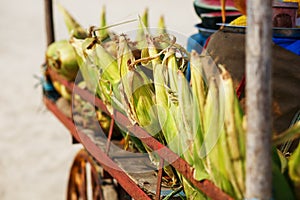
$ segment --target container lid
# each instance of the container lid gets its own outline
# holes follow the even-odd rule
[[[222,13],[220,12],[211,12],[209,13],[205,13],[201,14],[201,18],[205,18],[205,17],[209,18],[220,17],[222,16]],[[230,12],[226,12],[226,17],[234,16],[237,17],[241,15],[241,13],[237,11],[228,11]]]

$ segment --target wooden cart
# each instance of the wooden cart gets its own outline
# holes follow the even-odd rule
[[[162,186],[162,167],[156,169],[151,163],[148,156],[131,156],[132,154],[116,149],[111,139],[114,122],[117,122],[119,126],[126,128],[133,134],[146,144],[160,156],[160,166],[163,166],[165,162],[171,165],[184,177],[197,188],[210,198],[224,200],[233,198],[219,189],[210,180],[198,181],[193,178],[193,171],[192,167],[175,153],[162,144],[137,125],[132,126],[128,118],[116,110],[113,115],[108,112],[106,106],[101,100],[88,91],[80,88],[72,82],[69,82],[55,72],[46,68],[46,81],[51,81],[54,79],[62,84],[68,89],[110,116],[112,121],[108,137],[99,137],[92,131],[78,129],[73,119],[65,115],[57,106],[55,102],[49,95],[49,91],[44,91],[44,95],[43,99],[46,106],[65,126],[70,132],[73,138],[74,143],[81,143],[85,148],[79,151],[70,170],[70,175],[68,187],[67,199],[112,199],[115,197],[106,195],[107,190],[113,190],[110,194],[119,199],[139,199],[143,200],[148,199],[161,199],[172,193],[174,199],[179,199],[184,195],[180,186],[172,189]],[[47,39],[48,45],[55,41],[54,37],[52,0],[45,0]],[[134,166],[137,172],[141,171],[144,173],[135,173],[127,170],[128,166]]]

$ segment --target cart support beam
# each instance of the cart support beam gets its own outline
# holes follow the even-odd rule
[[[271,171],[271,130],[272,126],[271,111],[271,102],[272,98],[271,89],[271,79],[272,32],[272,0],[247,0],[247,13],[248,21],[246,41],[246,74],[247,116],[247,135],[246,158],[246,199],[250,199],[271,200],[271,182],[272,176]]]
[[[53,7],[52,0],[44,0],[45,12],[46,31],[47,41],[47,45],[48,47],[51,43],[55,41],[54,31],[53,14]]]

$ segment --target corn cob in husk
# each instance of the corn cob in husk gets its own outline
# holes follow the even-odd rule
[[[89,91],[93,92],[94,94],[98,93],[95,91],[98,90],[97,85],[98,80],[100,75],[94,63],[88,57],[86,52],[86,48],[95,42],[95,38],[87,38],[84,40],[73,38],[71,38],[70,42],[72,45],[76,53],[76,57],[79,68],[87,87]]]
[[[192,156],[194,150],[192,141],[194,138],[196,127],[193,119],[195,114],[199,112],[193,108],[188,108],[187,107],[195,105],[190,101],[193,101],[192,95],[187,82],[179,68],[176,59],[174,50],[171,49],[165,53],[162,64],[156,64],[153,69],[157,104],[159,108],[159,115],[158,115],[164,136],[170,149],[172,150],[185,159],[192,166],[196,164],[198,168],[202,166],[201,160],[197,160],[199,162],[195,162]],[[180,177],[184,186],[185,193],[189,199],[200,199],[204,197],[200,191],[194,189],[184,177]],[[185,112],[186,108],[189,112]]]
[[[126,113],[132,124],[138,124],[153,136],[158,138],[162,141],[159,122],[158,123],[157,110],[155,96],[153,83],[149,79],[139,67],[135,65],[129,65],[135,62],[135,57],[134,57],[125,37],[126,36],[120,36],[118,62],[119,70],[121,77],[121,85],[123,94],[121,96],[122,100]],[[152,154],[146,146],[145,147],[148,152],[153,163],[158,166],[158,160],[155,155]]]
[[[72,97],[72,92],[67,89],[66,86],[62,84],[58,81],[52,81],[53,86],[58,93],[65,99],[68,101],[71,101]]]
[[[77,75],[79,68],[78,69],[78,64],[76,60],[76,54],[74,50],[67,40],[60,40],[49,45],[46,52],[46,60],[48,67],[49,67],[61,75],[65,78],[70,81],[74,81]]]
[[[226,140],[227,145],[228,149],[228,153],[230,157],[229,163],[232,164],[228,168],[230,180],[234,188],[235,193],[238,198],[242,198],[245,191],[245,168],[244,164],[245,158],[245,131],[243,127],[243,117],[244,115],[241,108],[235,93],[234,89],[233,82],[228,71],[226,71],[224,67],[220,66],[221,70],[221,84],[224,88],[224,97],[225,105],[224,112],[226,113],[226,117],[224,117],[225,122]]]

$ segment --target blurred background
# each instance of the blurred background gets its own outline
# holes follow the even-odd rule
[[[39,79],[33,76],[41,76],[40,66],[43,64],[46,47],[46,39],[44,15],[44,1],[29,0],[23,1],[12,0],[2,2],[0,9],[0,22],[1,32],[0,53],[1,57],[0,62],[1,71],[0,76],[1,89],[0,96],[0,104],[1,108],[0,119],[0,200],[8,200],[31,199],[29,200],[65,199],[69,172],[74,156],[81,146],[72,144],[71,136],[67,130],[45,107],[42,102],[41,86],[34,87],[39,83]],[[100,13],[102,6],[106,6],[108,24],[112,24],[135,18],[145,10],[146,6],[149,10],[149,20],[150,26],[156,27],[160,15],[164,15],[166,24],[168,29],[183,35],[182,45],[186,45],[185,40],[192,34],[198,32],[194,25],[200,21],[194,10],[192,0],[166,0],[162,1],[136,0],[119,1],[115,0],[104,0],[100,1],[94,0],[85,1],[57,0],[76,18],[79,23],[86,27],[100,24]],[[68,34],[61,15],[57,10],[54,2],[54,15],[56,40],[68,38]],[[123,25],[115,28],[118,33],[136,29],[136,23]]]

